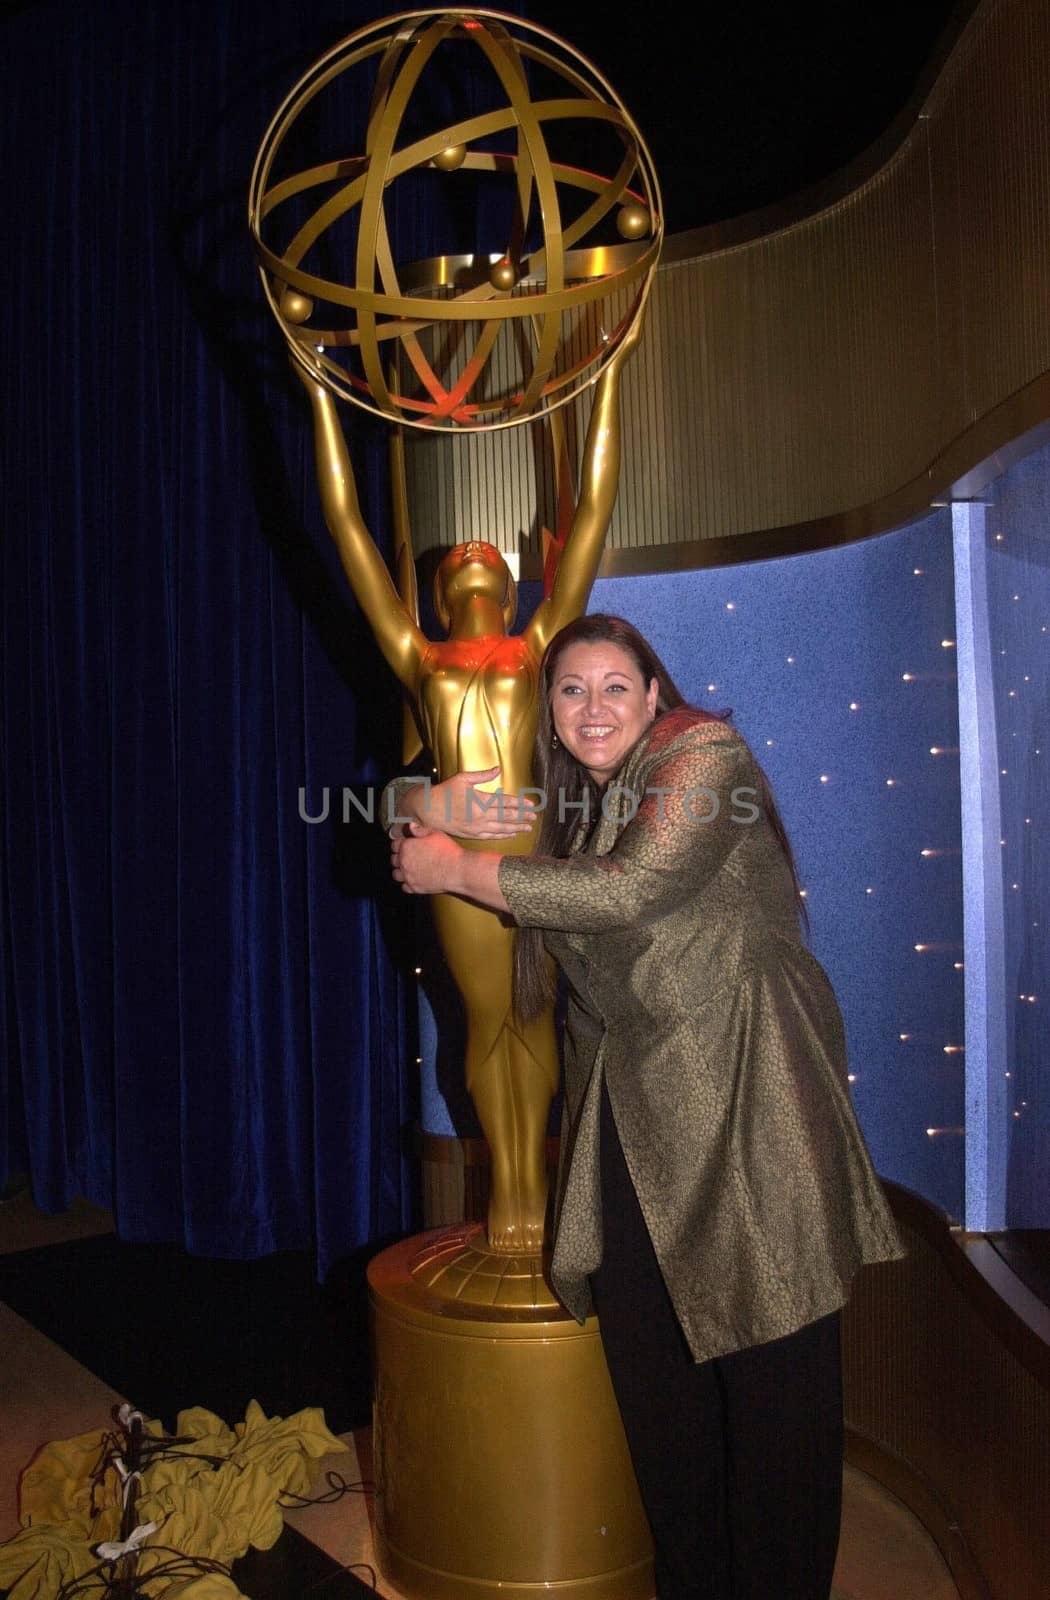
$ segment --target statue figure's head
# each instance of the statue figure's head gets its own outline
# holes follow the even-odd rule
[[[516,616],[517,604],[516,584],[504,557],[494,545],[483,541],[471,541],[456,546],[447,553],[438,566],[434,579],[434,607],[439,622],[446,632],[450,629],[457,602],[464,597],[484,595],[496,600],[502,609],[505,629],[509,632]]]

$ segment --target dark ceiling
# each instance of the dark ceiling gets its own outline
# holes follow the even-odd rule
[[[797,5],[760,0],[730,6],[706,7],[649,0],[625,8],[595,0],[557,4],[550,0],[524,0],[524,15],[565,38],[592,59],[617,90],[645,135],[661,179],[668,232],[678,232],[731,217],[786,197],[840,169],[874,142],[907,104],[946,30],[954,38],[974,8],[974,0],[842,0],[837,4],[800,0]]]

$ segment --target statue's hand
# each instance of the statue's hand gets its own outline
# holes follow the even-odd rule
[[[643,302],[628,331],[615,350],[606,370],[619,372],[640,343],[644,331],[648,306],[648,289]]]
[[[302,384],[308,395],[312,397],[320,382],[319,378],[307,371],[305,367],[298,361],[290,356],[289,363],[292,371]]]
[[[432,829],[455,838],[488,839],[504,839],[530,832],[537,814],[536,803],[511,791],[498,790],[492,793],[479,790],[476,786],[497,777],[501,770],[498,766],[482,771],[461,772],[442,782],[428,787],[423,785],[404,796],[401,803],[406,811]]]
[[[459,862],[464,850],[453,839],[413,821],[407,825],[406,831],[391,838],[391,866],[393,876],[405,893],[430,895],[447,892],[456,881]]]

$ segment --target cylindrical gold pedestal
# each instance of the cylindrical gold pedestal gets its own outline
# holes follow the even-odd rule
[[[381,1569],[401,1590],[425,1600],[469,1600],[473,1597],[530,1600],[541,1593],[571,1596],[573,1600],[650,1600],[653,1593],[651,1544],[594,1318],[582,1328],[556,1304],[523,1305],[521,1291],[511,1292],[518,1305],[466,1303],[464,1272],[446,1271],[460,1297],[441,1297],[441,1260],[455,1257],[448,1245],[476,1244],[479,1229],[459,1227],[419,1236],[381,1253],[369,1267],[376,1388],[375,1410],[376,1550]],[[505,1258],[488,1257],[488,1262],[506,1262],[508,1284],[527,1276]],[[502,1281],[481,1263],[473,1277]]]

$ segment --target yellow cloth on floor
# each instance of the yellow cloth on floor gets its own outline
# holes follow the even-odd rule
[[[230,1564],[251,1547],[269,1549],[284,1527],[278,1499],[285,1492],[308,1494],[319,1457],[344,1450],[343,1443],[329,1431],[319,1408],[308,1408],[288,1418],[268,1418],[253,1400],[243,1421],[231,1429],[219,1417],[199,1407],[180,1412],[175,1436],[188,1441],[143,1468],[136,1504],[136,1523],[158,1525],[140,1547],[138,1571],[147,1574],[170,1559],[169,1550]],[[10,1600],[54,1600],[62,1584],[98,1566],[95,1545],[119,1540],[123,1481],[113,1465],[95,1482],[108,1429],[45,1445],[24,1473],[20,1485],[20,1533],[0,1546],[0,1587],[10,1590]],[[147,1592],[171,1600],[234,1600],[239,1592],[231,1580],[217,1573],[171,1580],[159,1575]],[[164,1436],[160,1423],[147,1420],[144,1431],[155,1438]],[[220,1458],[217,1465],[200,1457]]]

